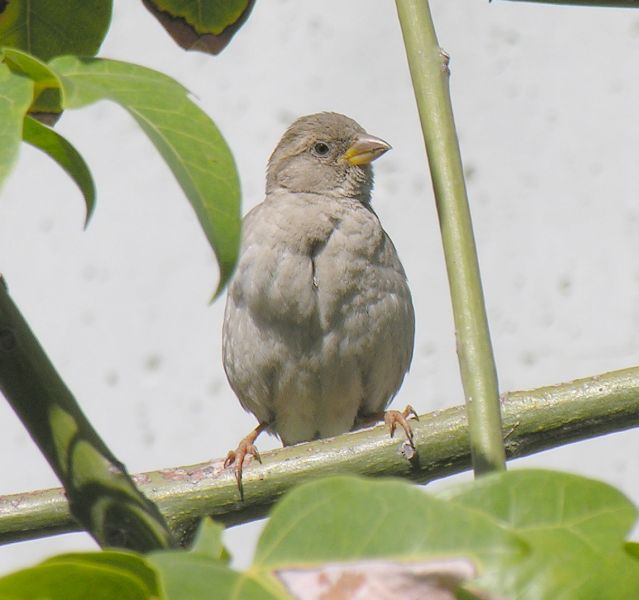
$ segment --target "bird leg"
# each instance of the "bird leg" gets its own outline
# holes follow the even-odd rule
[[[240,493],[242,496],[242,475],[244,462],[247,455],[251,455],[261,463],[261,457],[254,443],[258,436],[267,428],[268,423],[262,422],[251,432],[240,441],[236,449],[229,451],[224,462],[224,468],[234,464],[235,477],[237,482]]]
[[[392,410],[366,415],[361,421],[363,425],[375,423],[383,420],[387,427],[389,428],[390,436],[393,437],[398,423],[405,432],[409,444],[414,448],[413,437],[413,432],[408,420],[411,416],[419,421],[419,417],[411,405],[407,405],[404,411]]]

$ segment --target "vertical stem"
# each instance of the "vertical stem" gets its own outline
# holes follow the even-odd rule
[[[497,378],[486,314],[473,232],[449,92],[448,58],[439,47],[427,0],[395,0],[406,50],[430,167],[439,218],[455,321],[458,357],[465,396],[470,431],[473,466],[476,476],[487,471],[505,469],[505,458],[502,437]]]

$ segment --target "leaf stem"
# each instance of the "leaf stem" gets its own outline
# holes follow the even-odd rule
[[[456,329],[457,350],[468,415],[473,463],[476,475],[506,468],[501,431],[497,378],[485,308],[475,244],[463,173],[462,163],[454,123],[449,91],[448,57],[439,47],[427,0],[395,0],[402,31],[431,172],[443,243]]]

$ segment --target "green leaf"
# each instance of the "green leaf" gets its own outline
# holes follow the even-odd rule
[[[220,280],[216,294],[220,293],[232,273],[238,253],[240,225],[240,195],[239,180],[231,152],[213,121],[187,97],[187,92],[181,85],[165,75],[137,65],[109,60],[61,57],[50,62],[50,67],[58,73],[63,84],[65,108],[76,108],[104,99],[115,101],[129,112],[154,144],[171,169],[193,207],[207,238],[217,257],[220,269]]]
[[[198,33],[209,33],[220,34],[229,26],[237,22],[246,12],[252,8],[251,0],[212,0],[186,3],[182,0],[153,0],[152,5],[174,17],[185,19]]]
[[[54,557],[35,567],[16,572],[0,579],[0,598],[9,597],[22,600],[44,599],[53,600],[111,600],[115,597],[119,600],[156,600],[160,597],[159,584],[155,571],[141,555],[131,552],[111,550],[100,552],[65,554]]]
[[[632,557],[637,560],[639,560],[639,543],[633,542],[627,542],[625,545],[625,549],[628,554]]]
[[[4,180],[10,171],[18,155],[19,145],[22,138],[22,128],[23,120],[33,97],[33,82],[26,78],[12,73],[7,65],[0,63],[0,184]]]
[[[181,0],[143,0],[145,5],[171,36],[182,48],[217,54],[223,50],[248,17],[256,0],[210,0],[206,2],[185,2]]]
[[[370,480],[353,477],[334,477],[300,485],[277,504],[259,539],[255,557],[255,566],[272,569],[279,566],[360,559],[393,558],[407,560],[455,556],[472,559],[479,565],[505,561],[526,553],[526,546],[484,514],[431,496],[407,482],[391,480]]]
[[[33,112],[60,113],[62,109],[61,98],[61,84],[56,74],[45,64],[30,54],[11,48],[2,48],[1,52],[4,57],[4,61],[14,73],[26,76],[34,82],[33,100],[29,110]]]
[[[63,54],[96,55],[110,25],[112,7],[112,0],[67,0],[63,1],[39,0],[19,1],[11,0],[7,2],[0,2],[0,46],[8,46],[24,50],[44,60]]]
[[[620,492],[605,484],[572,475],[542,471],[514,471],[490,476],[432,496],[407,483],[394,481],[372,481],[349,477],[330,478],[302,485],[292,491],[275,507],[258,543],[254,566],[255,572],[280,574],[319,565],[313,572],[321,573],[327,563],[365,559],[389,559],[408,563],[425,558],[464,558],[472,560],[479,570],[480,578],[468,584],[469,591],[487,590],[497,597],[527,599],[639,598],[639,563],[630,555],[637,549],[623,542],[636,517],[638,511]]]
[[[198,554],[216,560],[220,560],[227,563],[230,561],[230,556],[227,550],[222,543],[222,537],[224,530],[224,526],[216,522],[210,518],[203,518],[200,523],[192,545],[190,551],[194,554]]]
[[[55,556],[45,561],[43,565],[57,565],[72,564],[92,566],[101,566],[110,567],[115,571],[123,572],[135,577],[151,595],[155,596],[159,595],[159,587],[155,570],[151,567],[143,556],[134,552],[121,550],[105,550],[100,552],[70,553]]]
[[[517,559],[516,564],[501,565],[485,577],[483,583],[494,592],[505,597],[530,598],[561,598],[565,600],[592,598],[639,598],[639,564],[624,550],[624,539],[637,517],[637,510],[621,492],[603,483],[572,475],[547,471],[521,470],[484,477],[470,484],[466,484],[441,493],[440,497],[455,506],[477,511],[493,519],[495,524],[516,535],[530,547],[530,553]]]
[[[51,600],[114,600],[150,600],[158,598],[158,587],[154,572],[147,566],[144,573],[139,563],[144,559],[131,554],[107,552],[100,553],[65,555],[51,559],[38,566],[13,573],[0,579],[0,595],[22,600],[46,599]]]
[[[23,135],[24,141],[43,151],[58,163],[75,182],[84,196],[86,207],[85,225],[87,224],[93,212],[95,204],[95,186],[89,169],[81,155],[65,138],[33,118],[26,116],[24,120]]]
[[[243,574],[233,570],[219,561],[212,560],[201,555],[176,551],[151,553],[147,560],[157,569],[163,590],[167,600],[224,600],[228,599],[255,600],[290,600],[289,596],[283,594],[278,587],[267,581],[259,581],[253,578],[250,573]]]

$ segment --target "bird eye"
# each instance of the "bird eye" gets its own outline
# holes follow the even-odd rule
[[[327,143],[321,142],[316,142],[312,148],[313,154],[319,157],[324,157],[328,155],[330,148]]]

